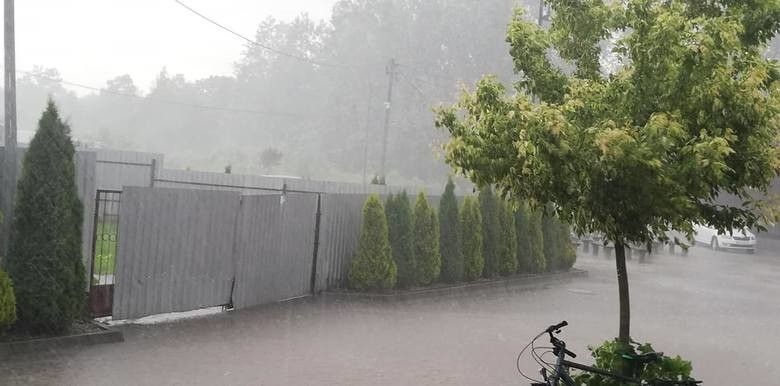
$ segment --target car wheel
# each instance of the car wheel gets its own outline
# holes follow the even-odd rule
[[[711,241],[711,245],[710,245],[713,250],[715,250],[719,249],[719,246],[718,241],[716,237],[713,237]]]

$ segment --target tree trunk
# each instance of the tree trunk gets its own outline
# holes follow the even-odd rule
[[[626,263],[625,245],[621,242],[615,242],[615,252],[619,294],[619,324],[618,345],[617,352],[622,355],[633,354],[633,349],[630,343],[630,315],[629,290]],[[620,361],[616,370],[621,374],[625,376],[633,376],[634,369],[632,363],[625,359]]]
[[[625,344],[630,343],[630,314],[629,291],[626,263],[625,250],[625,245],[621,242],[615,242],[615,249],[616,264],[619,295],[619,317],[619,330],[618,341]]]

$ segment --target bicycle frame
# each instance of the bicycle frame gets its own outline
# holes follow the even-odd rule
[[[568,361],[564,359],[566,355],[565,350],[557,349],[557,356],[555,368],[555,373],[551,375],[549,383],[552,386],[559,386],[559,381],[563,381],[566,386],[575,386],[574,382],[568,373],[567,363]]]
[[[569,374],[569,368],[572,368],[595,374],[606,376],[623,382],[635,384],[641,384],[640,380],[612,373],[604,370],[589,366],[569,361],[565,359],[566,356],[565,343],[561,342],[562,347],[556,347],[557,355],[555,369],[555,373],[551,375],[550,379],[548,382],[550,386],[560,386],[561,381],[567,386],[576,386]]]
[[[532,381],[534,386],[577,386],[569,374],[569,369],[573,368],[579,370],[589,373],[604,376],[621,382],[625,384],[646,385],[654,384],[663,385],[696,385],[702,382],[692,379],[688,379],[681,381],[669,381],[659,380],[643,381],[639,379],[614,373],[601,369],[569,361],[566,358],[567,355],[575,359],[576,354],[566,349],[566,343],[553,335],[559,334],[562,327],[568,326],[568,322],[564,321],[556,325],[552,325],[535,337],[518,355],[518,363],[523,352],[530,346],[534,350],[533,343],[543,335],[548,333],[552,346],[552,351],[556,358],[555,366],[551,369],[548,367],[550,363],[544,361],[536,354],[538,358],[537,363],[542,364],[541,374],[545,380],[542,382],[527,378]],[[650,358],[656,358],[663,353],[647,353],[641,355],[640,365],[648,362],[644,360],[647,355],[653,354]],[[520,369],[518,364],[518,369],[521,375],[525,376]],[[552,374],[547,375],[549,370],[552,370]]]

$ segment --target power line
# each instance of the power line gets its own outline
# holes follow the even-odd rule
[[[178,4],[191,12],[212,24],[228,32],[245,41],[251,45],[256,46],[279,55],[294,59],[318,66],[340,68],[350,68],[361,67],[361,66],[323,62],[298,55],[285,52],[271,47],[249,38],[199,12],[191,7],[178,0],[173,0]]]
[[[18,70],[16,72],[31,76],[40,79],[44,79],[61,84],[99,92],[123,97],[182,106],[201,109],[237,113],[241,113],[276,116],[301,117],[338,117],[338,114],[320,114],[258,110],[234,108],[221,106],[216,106],[185,102],[154,97],[123,93],[102,88],[54,78],[28,71]]]

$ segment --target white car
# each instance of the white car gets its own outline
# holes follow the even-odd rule
[[[747,229],[734,229],[730,232],[724,234],[720,233],[714,228],[699,224],[694,224],[694,238],[695,242],[710,246],[713,249],[724,249],[743,250],[752,253],[755,251],[756,243],[756,238],[754,234]]]

